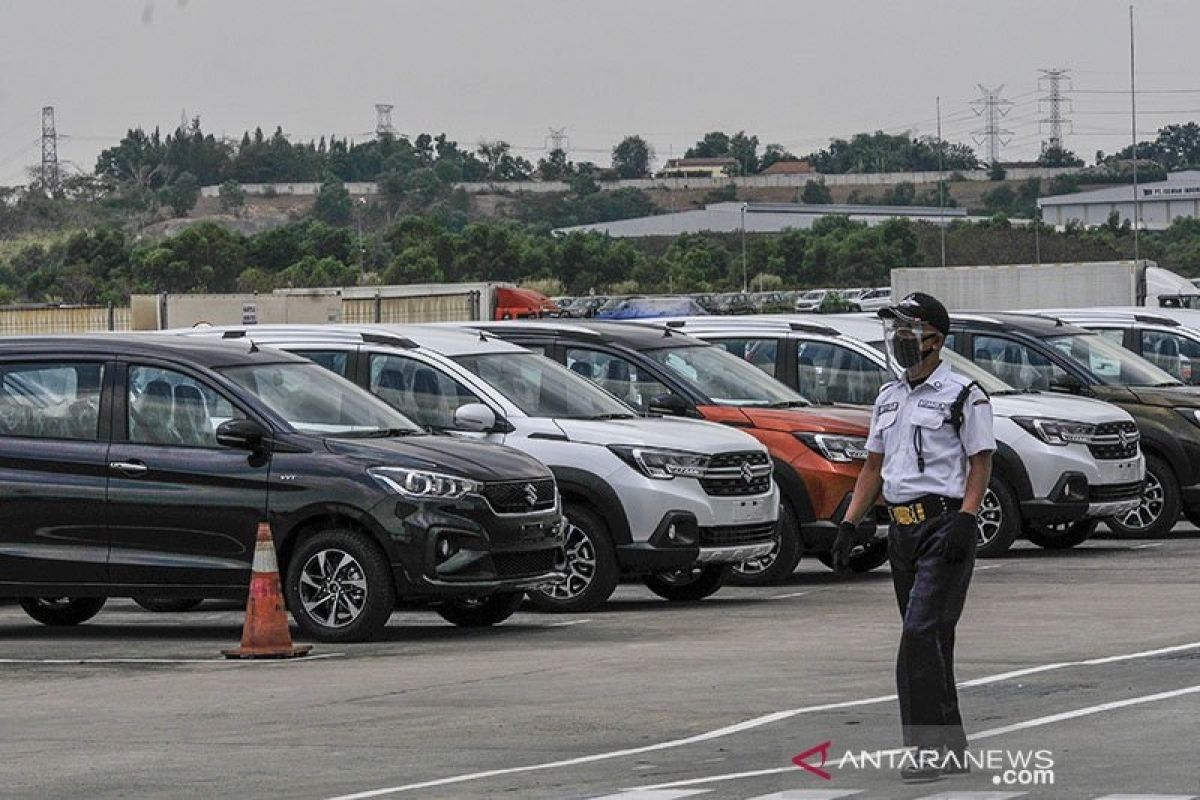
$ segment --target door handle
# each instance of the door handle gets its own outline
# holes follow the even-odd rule
[[[117,470],[131,477],[143,474],[148,471],[148,467],[143,463],[139,461],[114,461],[109,464],[111,469]]]

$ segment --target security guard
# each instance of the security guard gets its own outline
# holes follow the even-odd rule
[[[943,304],[929,294],[913,293],[895,305],[881,310],[888,353],[904,370],[904,377],[882,387],[875,403],[867,449],[869,454],[833,548],[834,567],[845,570],[852,549],[859,545],[857,525],[872,508],[882,490],[891,521],[888,536],[889,562],[903,626],[897,662],[897,682],[904,744],[916,750],[904,763],[900,777],[911,781],[936,780],[943,775],[968,771],[964,755],[967,743],[959,710],[953,668],[955,628],[962,612],[974,565],[978,511],[991,474],[991,456],[995,448],[991,404],[981,387],[952,371],[939,355],[949,331],[949,316]]]

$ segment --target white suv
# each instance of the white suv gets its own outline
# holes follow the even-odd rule
[[[433,431],[497,442],[526,452],[549,466],[557,479],[567,519],[567,582],[529,594],[534,603],[547,610],[578,611],[594,608],[609,598],[622,574],[640,575],[649,589],[669,600],[696,601],[718,590],[733,565],[767,555],[773,549],[780,502],[767,449],[749,435],[718,424],[675,418],[644,418],[591,381],[532,351],[484,334],[434,326],[279,326],[177,330],[180,335],[251,337],[256,343],[301,354],[359,384]]]
[[[1085,540],[1102,518],[1125,513],[1138,506],[1145,466],[1137,445],[1121,446],[1120,430],[1136,443],[1136,427],[1130,414],[1112,404],[1092,399],[1018,391],[949,349],[942,351],[957,371],[980,383],[992,397],[998,450],[994,460],[993,480],[980,512],[979,555],[986,558],[1004,553],[1022,530],[1032,542],[1047,548],[1071,547]],[[858,405],[872,404],[880,386],[897,375],[882,350],[882,327],[873,316],[829,315],[818,322],[782,316],[741,320],[709,317],[668,321],[692,335],[718,344],[770,372],[811,400]]]

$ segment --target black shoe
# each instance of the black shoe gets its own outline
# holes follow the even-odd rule
[[[963,775],[971,773],[969,758],[968,760],[965,749],[961,750],[946,748],[941,759],[941,772],[943,776]]]
[[[940,780],[943,774],[942,770],[934,766],[922,766],[910,767],[906,766],[901,768],[899,771],[902,781],[906,783],[924,783]]]

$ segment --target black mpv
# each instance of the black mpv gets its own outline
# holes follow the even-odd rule
[[[377,635],[398,603],[432,605],[447,621],[466,626],[492,625],[513,614],[525,590],[562,579],[561,514],[555,479],[541,462],[510,448],[426,434],[398,412],[342,378],[298,356],[235,342],[120,336],[15,338],[0,341],[0,596],[16,597],[33,618],[50,625],[78,624],[96,614],[110,596],[128,596],[182,607],[204,598],[242,598],[246,594],[258,522],[271,521],[289,610],[306,634],[321,641],[359,641]]]

